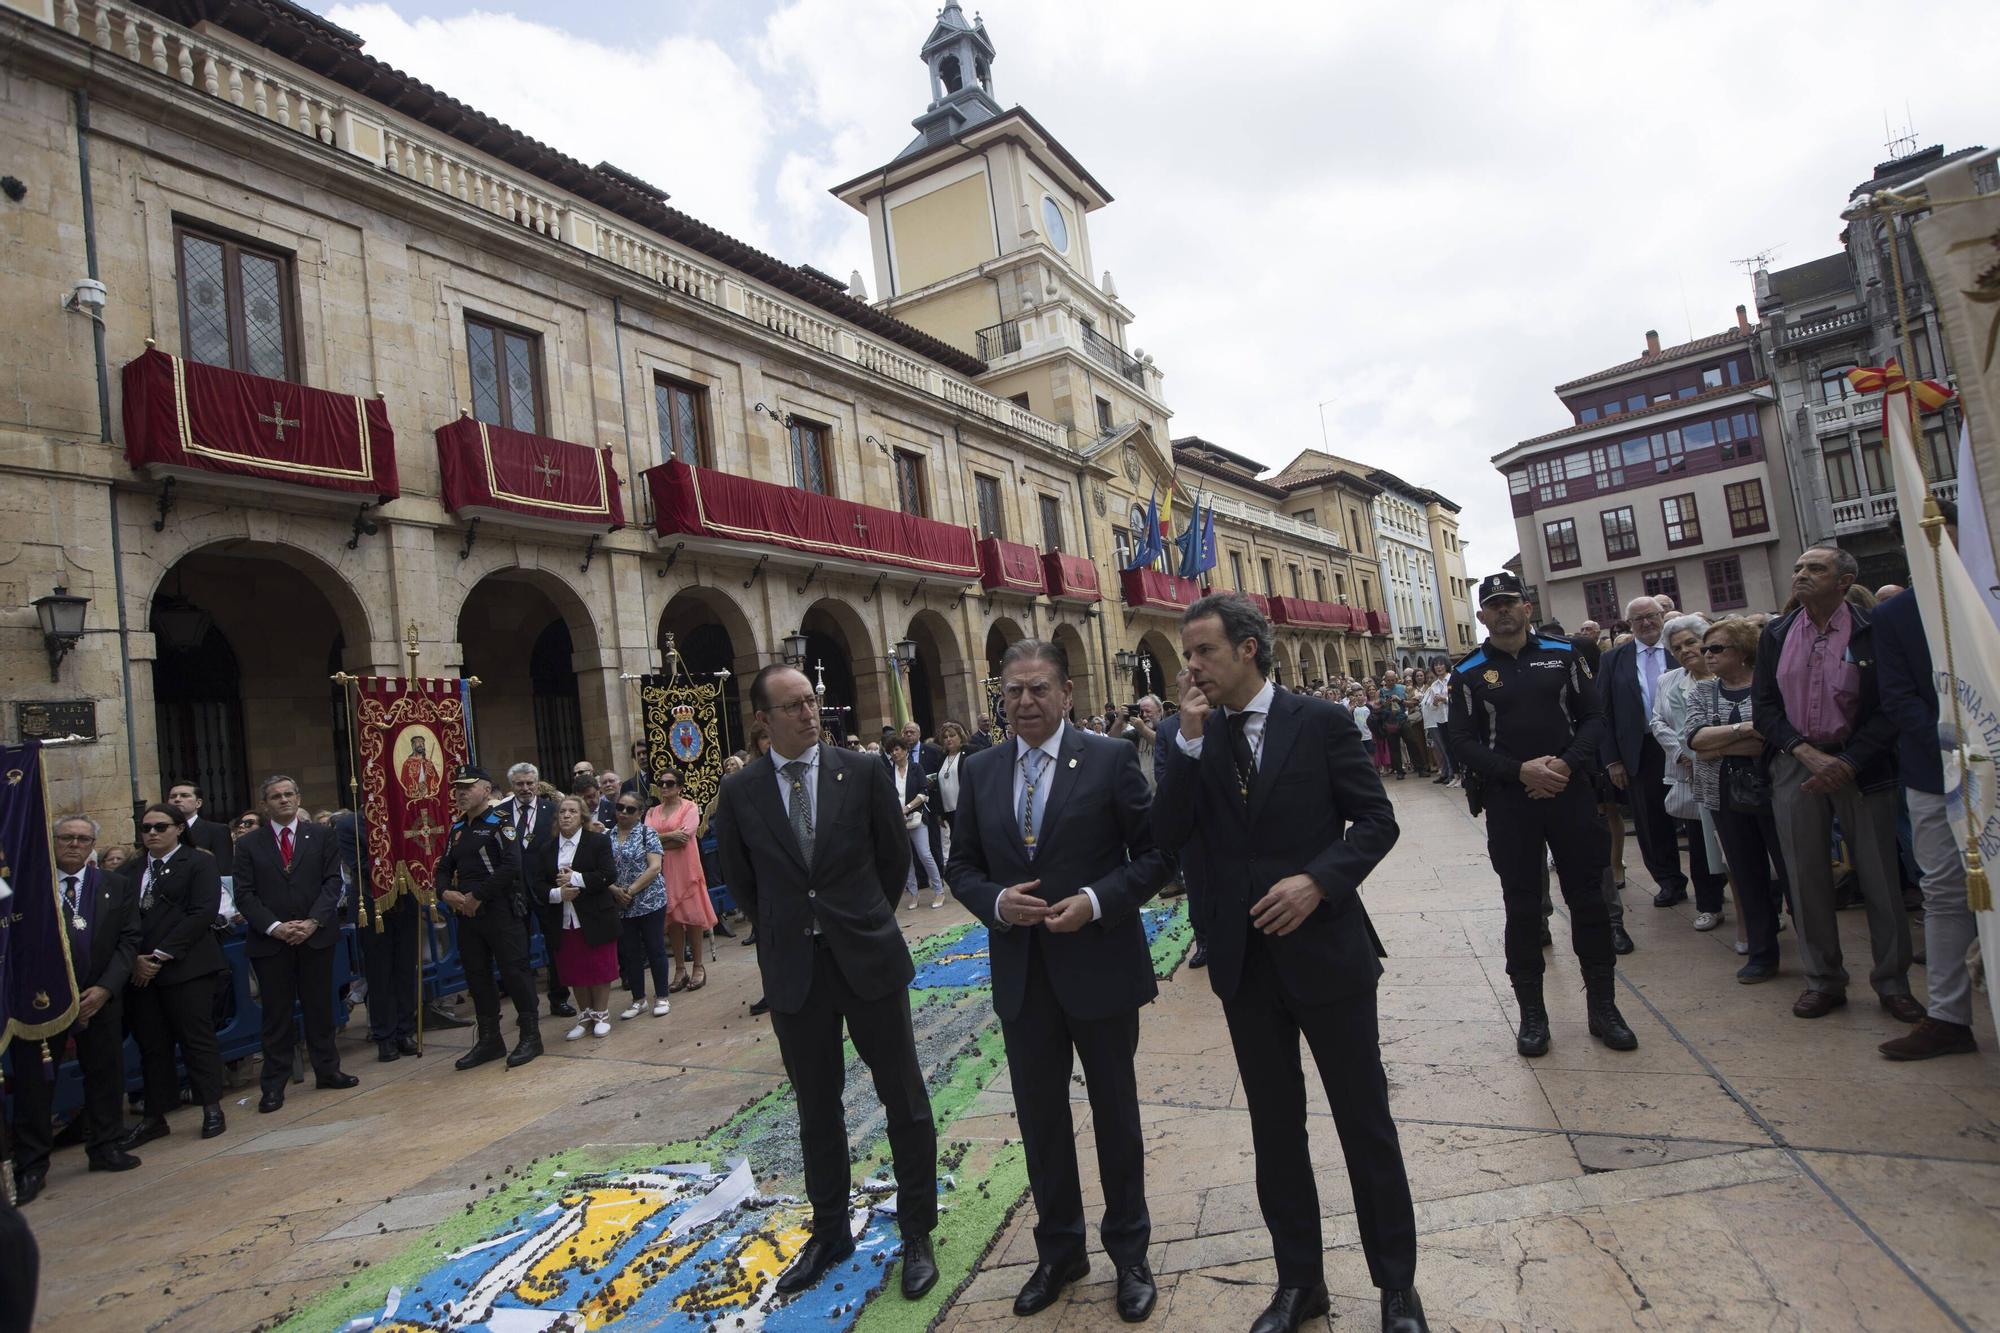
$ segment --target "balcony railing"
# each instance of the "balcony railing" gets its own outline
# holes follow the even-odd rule
[[[1784,329],[1782,341],[1786,347],[1861,328],[1866,322],[1866,310],[1857,308],[1789,325]]]
[[[1834,503],[1832,509],[1835,535],[1847,535],[1891,526],[1899,521],[1899,505],[1896,495],[1891,492],[1864,496]],[[1938,500],[1956,502],[1958,490],[1957,480],[1953,478],[1930,484],[1930,491]]]
[[[1087,325],[1082,325],[1081,330],[1083,345],[1090,355],[1141,389],[1145,387],[1144,364]]]
[[[1240,500],[1211,493],[1208,499],[1213,499],[1215,511],[1219,516],[1284,534],[1297,540],[1345,553],[1348,549],[1334,530]]]
[[[1021,324],[1019,320],[1008,320],[978,331],[975,335],[977,342],[977,353],[980,359],[991,362],[1005,355],[1020,352],[1022,345]]]
[[[1880,396],[1856,396],[1812,406],[1810,410],[1815,434],[1840,433],[1855,428],[1879,423],[1882,409]]]

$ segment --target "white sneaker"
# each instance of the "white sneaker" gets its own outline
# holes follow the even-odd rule
[[[585,1035],[587,1022],[590,1016],[585,1014],[582,1021],[571,1027],[565,1035],[565,1039],[571,1041],[579,1040]]]
[[[637,1001],[623,1011],[620,1018],[627,1020],[635,1018],[646,1012],[647,1006],[645,1001],[642,999]]]
[[[1735,952],[1739,955],[1747,955],[1749,950],[1748,942],[1741,940],[1734,941]]]
[[[670,1011],[670,1001],[665,997],[659,997],[653,1005],[651,1010],[652,1016],[667,1016]]]
[[[914,895],[910,895],[903,905],[903,910],[911,910],[917,907],[918,903],[918,898]]]
[[[942,907],[944,899],[942,893],[934,894],[934,895],[929,905],[931,909],[937,909]]]
[[[612,1030],[608,1020],[608,1012],[599,1012],[592,1015],[593,1021],[591,1028],[592,1037],[600,1038],[607,1037]]]
[[[1693,920],[1693,929],[1699,932],[1705,932],[1713,930],[1724,921],[1720,912],[1699,912]]]

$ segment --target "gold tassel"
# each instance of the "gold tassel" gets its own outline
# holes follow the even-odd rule
[[[1978,912],[1994,910],[1994,904],[1988,877],[1984,868],[1979,848],[1976,842],[1967,846],[1965,854],[1967,899],[1968,910]]]
[[[41,1061],[45,1077],[53,1078],[57,1071],[47,1041],[43,1039],[40,1043],[41,1053]]]

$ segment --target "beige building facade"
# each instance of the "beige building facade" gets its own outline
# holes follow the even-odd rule
[[[704,226],[642,180],[568,158],[370,58],[355,37],[306,13],[239,6],[7,0],[0,7],[9,92],[0,114],[22,198],[4,202],[13,239],[0,265],[17,316],[0,335],[15,372],[0,399],[0,473],[8,516],[7,736],[87,734],[50,752],[51,799],[127,830],[129,812],[178,776],[199,777],[218,818],[248,804],[259,775],[293,774],[314,808],[348,803],[349,737],[336,671],[375,676],[416,673],[477,676],[474,734],[479,760],[563,769],[581,757],[622,771],[638,722],[635,677],[664,668],[669,634],[688,672],[723,683],[733,743],[741,744],[748,678],[796,632],[837,724],[867,735],[890,715],[890,655],[906,646],[913,710],[926,728],[984,710],[985,681],[1007,642],[1036,633],[1068,649],[1081,705],[1092,709],[1168,683],[1184,589],[1127,587],[1117,554],[1135,507],[1175,486],[1160,371],[1122,343],[1129,313],[1091,272],[1086,215],[1109,196],[1022,112],[996,143],[948,134],[916,161],[874,173],[879,303]],[[395,434],[393,499],[128,460],[123,370],[150,349],[198,365],[379,406]],[[552,478],[554,449],[602,449],[626,526],[473,510],[450,498],[439,429],[470,418],[523,442]],[[852,523],[853,549],[770,534],[694,532],[654,504],[667,465],[769,488],[771,508]],[[1217,513],[1244,553],[1333,575],[1333,546],[1248,491]],[[938,574],[881,555],[883,526],[976,545],[980,572]],[[53,668],[31,604],[59,588],[89,599],[82,638]],[[1324,675],[1352,630],[1312,624],[1287,629],[1287,660],[1302,680]],[[242,426],[279,455],[297,447],[298,423],[276,404],[244,407]],[[102,284],[102,305],[68,299],[84,280]],[[990,203],[983,219],[965,203],[975,176]]]

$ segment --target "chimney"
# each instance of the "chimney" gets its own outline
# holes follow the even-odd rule
[[[1751,325],[1747,318],[1747,309],[1745,305],[1739,303],[1735,309],[1738,330],[1747,333],[1751,331]]]
[[[1659,335],[1657,330],[1648,330],[1646,334],[1646,356],[1657,356],[1661,350]]]

